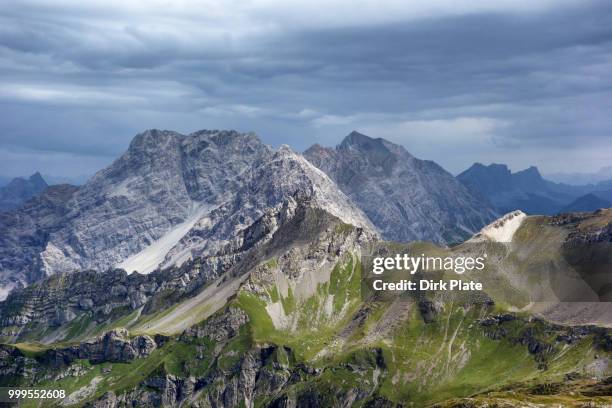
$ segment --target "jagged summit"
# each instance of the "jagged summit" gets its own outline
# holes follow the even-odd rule
[[[480,163],[474,163],[471,167],[458,175],[457,178],[469,187],[479,191],[484,194],[489,194],[507,191],[515,189],[520,189],[526,192],[535,192],[547,187],[545,182],[536,166],[531,166],[523,170],[514,173],[504,164],[493,163],[489,165],[484,165]]]
[[[513,174],[505,164],[495,164],[485,165],[476,162],[468,169],[458,175],[457,179],[462,183],[474,194],[489,202],[498,212],[505,213],[519,208],[529,214],[538,215],[550,215],[558,212],[580,196],[593,191],[593,186],[572,186],[554,183],[543,178],[538,168],[534,165]]]
[[[384,238],[397,241],[428,240],[440,243],[456,242],[468,237],[492,219],[493,215],[486,205],[472,195],[447,172],[434,162],[416,159],[403,147],[380,138],[375,139],[354,131],[350,134],[335,148],[327,148],[316,145],[306,150],[304,154],[307,159],[330,176],[350,198],[359,205],[381,232]]]
[[[340,144],[340,148],[346,148],[355,147],[367,150],[380,148],[384,146],[384,140],[380,138],[372,138],[356,131],[353,131],[345,137]]]
[[[393,160],[396,154],[405,158],[412,158],[413,156],[402,146],[391,142],[382,138],[373,138],[364,134],[354,131],[353,131],[345,137],[337,148],[339,150],[357,150],[361,152],[366,153],[372,158],[379,160],[385,158]]]
[[[46,186],[47,184],[46,182],[40,173],[40,172],[37,171],[28,178],[28,181],[32,183],[35,183],[42,186]]]

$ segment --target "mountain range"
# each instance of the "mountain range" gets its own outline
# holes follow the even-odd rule
[[[491,164],[487,166],[480,163],[476,163],[456,177],[462,183],[473,193],[500,213],[505,213],[518,209],[534,215],[538,214],[551,215],[580,208],[584,211],[591,211],[607,207],[608,196],[612,196],[612,181],[602,181],[596,184],[578,185],[572,185],[557,183],[544,179],[536,167],[533,166],[513,174],[505,164]]]
[[[353,132],[334,149],[314,145],[302,155],[285,146],[275,149],[263,144],[254,134],[205,129],[186,136],[173,131],[149,130],[137,135],[121,157],[82,186],[53,185],[15,210],[0,214],[0,278],[6,299],[0,302],[0,387],[53,388],[65,394],[50,404],[80,407],[337,407],[396,408],[409,406],[428,407],[602,407],[612,405],[612,311],[606,302],[612,298],[608,275],[612,261],[612,209],[545,216],[513,211],[496,219],[488,197],[465,186],[435,163],[416,159],[400,146]],[[488,256],[485,272],[467,271],[460,279],[482,280],[485,289],[470,294],[442,291],[400,293],[393,297],[367,292],[369,258],[396,253],[461,258]],[[512,188],[529,189],[537,170],[511,178]],[[440,282],[458,278],[455,272],[418,271]],[[495,181],[481,185],[496,193]]]
[[[86,269],[105,270],[114,266],[146,274],[157,268],[180,264],[194,257],[214,252],[227,245],[241,246],[236,235],[265,213],[286,206],[288,196],[308,196],[319,202],[322,208],[346,222],[375,231],[387,239],[403,241],[418,239],[442,243],[457,242],[468,237],[493,218],[494,213],[437,164],[414,158],[400,146],[352,132],[336,150],[314,146],[302,156],[284,145],[277,151],[265,145],[253,134],[242,134],[232,131],[200,131],[186,136],[170,131],[150,130],[136,136],[125,153],[111,165],[97,173],[82,187],[54,186],[16,211],[0,215],[0,226],[9,233],[0,238],[0,281],[5,288],[26,285],[51,274]]]

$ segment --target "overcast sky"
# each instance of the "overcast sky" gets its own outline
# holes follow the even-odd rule
[[[135,134],[150,127],[183,131],[227,128],[258,133],[265,142],[277,146],[285,142],[300,152],[315,142],[333,147],[353,129],[402,144],[415,156],[434,160],[455,174],[475,161],[508,163],[514,171],[535,164],[544,172],[593,171],[612,164],[612,1],[481,0],[343,1],[284,0],[154,1],[99,0],[5,1],[0,2],[0,175],[23,175],[35,172],[72,177],[95,172],[121,154]]]

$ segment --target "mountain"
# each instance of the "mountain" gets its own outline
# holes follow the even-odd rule
[[[5,186],[0,188],[0,211],[6,211],[18,208],[25,202],[31,198],[36,196],[48,187],[47,184],[40,174],[41,173],[36,172],[27,179],[19,177],[15,178]]]
[[[606,200],[593,193],[588,194],[580,197],[575,200],[560,210],[561,213],[568,212],[589,212],[594,211],[601,208],[608,208],[612,207],[612,202]]]
[[[169,131],[149,130],[135,137],[126,153],[107,168],[99,172],[84,185],[66,192],[61,201],[42,197],[31,202],[23,209],[0,217],[0,228],[7,232],[0,240],[0,282],[6,287],[25,285],[46,276],[85,269],[103,271],[116,266],[148,274],[159,266],[180,264],[198,255],[238,250],[245,243],[240,234],[268,212],[284,209],[297,197],[308,197],[321,208],[351,224],[374,230],[368,219],[337,187],[328,177],[286,146],[275,151],[261,143],[255,135],[226,131],[201,131],[187,136]],[[223,267],[223,260],[217,260],[219,269]]]
[[[462,241],[491,220],[494,214],[484,203],[476,198],[450,174],[434,162],[416,159],[401,146],[382,139],[374,139],[353,131],[335,149],[314,145],[304,152],[304,157],[331,177],[338,185],[369,217],[385,239],[398,241],[425,240],[441,243],[450,243]]]
[[[297,197],[286,215],[267,214],[243,234],[250,237],[277,219],[277,229],[247,248],[214,279],[206,280],[216,257],[203,255],[181,265],[142,275],[116,269],[103,273],[88,270],[64,276],[55,275],[11,293],[0,306],[0,385],[20,388],[48,386],[66,391],[61,405],[103,407],[137,406],[294,407],[376,407],[607,406],[611,401],[609,382],[612,347],[612,317],[606,304],[557,303],[543,307],[522,296],[550,286],[541,268],[550,260],[541,257],[563,252],[575,267],[592,261],[590,249],[607,256],[612,238],[612,211],[547,217],[527,216],[519,212],[509,214],[483,228],[473,241],[449,249],[417,242],[402,244],[383,242],[366,229],[350,226],[304,197]],[[363,262],[371,251],[462,255],[484,248],[500,260],[480,275],[488,289],[481,298],[443,291],[399,295],[391,298],[364,295],[361,289],[368,270]]]
[[[540,214],[551,215],[557,213],[564,207],[580,196],[599,189],[594,185],[581,186],[572,186],[558,183],[554,183],[543,178],[537,168],[533,166],[513,174],[505,164],[493,164],[486,166],[476,162],[468,169],[458,175],[457,179],[476,195],[490,203],[497,211],[504,213],[519,209],[529,214]]]

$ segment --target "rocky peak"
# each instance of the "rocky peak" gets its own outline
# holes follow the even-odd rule
[[[179,139],[182,136],[176,132],[167,130],[149,129],[141,133],[136,135],[132,140],[127,151],[141,152],[145,152],[148,150],[158,150],[163,147],[168,143],[173,140]]]
[[[48,185],[39,172],[35,172],[34,174],[29,177],[28,181],[33,185],[37,186],[42,189],[46,188]]]
[[[529,192],[535,192],[540,191],[544,188],[546,188],[546,182],[542,177],[537,167],[531,166],[524,170],[518,172],[513,175],[513,179],[515,187],[522,189]]]
[[[543,179],[537,167],[533,166],[518,172],[512,173],[505,164],[492,164],[487,166],[477,163],[457,176],[458,180],[468,188],[472,193],[481,197],[488,202],[500,213],[505,213],[519,208],[529,214],[554,214],[580,196],[592,191],[588,186],[570,186],[551,182]]]
[[[38,171],[27,179],[20,177],[15,178],[7,185],[3,187],[0,187],[0,211],[6,211],[18,208],[29,199],[38,195],[46,189],[48,185]]]
[[[0,252],[13,261],[0,263],[0,287],[13,287],[16,283],[7,283],[8,275],[13,282],[29,283],[49,274],[89,268],[104,270],[145,249],[171,231],[178,236],[172,240],[178,240],[201,215],[206,208],[217,206],[241,188],[237,179],[245,171],[270,160],[273,152],[252,133],[244,134],[233,131],[204,130],[185,135],[166,130],[150,129],[135,136],[126,152],[111,165],[95,174],[85,185],[71,192],[69,199],[62,205],[63,211],[47,210],[39,205],[53,205],[42,200],[37,206],[0,220],[0,229],[7,231],[9,237],[20,237],[34,244],[27,247],[28,255],[16,255],[23,252],[25,247],[16,240],[7,238],[1,242]],[[163,254],[168,248],[159,249]]]
[[[474,191],[484,195],[511,189],[513,185],[511,172],[505,164],[491,164],[487,166],[480,163],[474,163],[471,167],[458,175],[457,179]]]
[[[348,148],[352,147],[361,149],[366,150],[371,150],[383,147],[383,139],[379,138],[375,139],[363,134],[353,130],[350,134],[345,137],[339,146],[341,148]]]
[[[378,228],[386,239],[403,241],[414,240],[432,240],[436,242],[452,242],[469,237],[471,231],[478,230],[491,219],[491,213],[487,206],[472,195],[446,171],[433,162],[416,159],[401,146],[392,143],[383,139],[375,139],[353,131],[334,149],[313,146],[305,152],[306,158],[316,166],[330,176],[340,187],[366,214]]]

